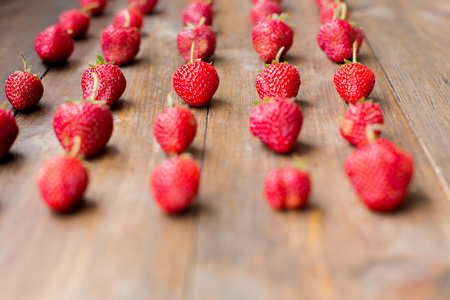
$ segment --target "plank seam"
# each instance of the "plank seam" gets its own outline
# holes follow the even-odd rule
[[[402,101],[399,95],[390,80],[385,70],[377,56],[369,41],[367,37],[365,39],[368,46],[378,63],[381,70],[389,85],[394,93],[403,112],[406,118],[408,123],[419,143],[424,151],[426,156],[432,167],[444,191],[444,193],[449,201],[450,203],[450,189],[445,179],[442,175],[441,169],[437,165],[431,154],[426,146],[420,137],[417,133],[416,129],[413,124],[409,115],[406,110]]]

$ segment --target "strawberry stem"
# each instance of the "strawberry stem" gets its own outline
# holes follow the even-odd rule
[[[24,71],[30,73],[31,71],[31,66],[27,67],[27,65],[26,60],[23,53],[22,52],[20,53],[23,63],[24,67]]]
[[[126,8],[123,13],[125,18],[125,22],[124,27],[128,28],[130,25],[131,20],[130,19],[130,15],[128,10]]]
[[[357,63],[357,43],[356,40],[353,44],[353,56],[352,61],[353,63]]]
[[[98,77],[96,73],[94,72],[91,73],[93,80],[93,86],[90,100],[93,101],[95,101],[97,90],[98,92],[99,82]]]
[[[384,129],[384,126],[380,124],[374,124],[372,125],[368,125],[366,128],[366,135],[369,142],[372,142],[376,140],[377,138],[375,131],[380,131]]]
[[[194,52],[195,42],[193,42],[191,46],[190,61],[191,64],[194,60]]]
[[[284,46],[282,47],[281,47],[277,54],[275,61],[278,63],[280,62],[280,59],[283,52],[285,48]]]
[[[96,8],[100,6],[101,5],[97,2],[92,2],[87,5],[83,7],[82,7],[80,11],[88,15],[89,17],[91,14],[90,10]]]
[[[343,21],[344,20],[346,19],[347,9],[347,5],[344,3],[340,3],[338,6],[338,10],[340,8],[340,17]]]
[[[75,136],[73,140],[73,146],[70,152],[69,151],[69,156],[76,157],[81,147],[81,137],[79,136]]]
[[[168,103],[170,107],[173,107],[174,105],[174,99],[173,92],[169,92],[167,98]]]
[[[201,18],[197,26],[199,27],[200,26],[204,25],[204,24],[206,20],[206,18],[205,17],[201,17]]]

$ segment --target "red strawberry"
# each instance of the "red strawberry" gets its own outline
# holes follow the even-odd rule
[[[204,24],[207,25],[211,25],[213,20],[214,14],[212,8],[208,5],[207,5],[200,3],[190,3],[184,10],[182,14],[182,21],[184,26],[187,26],[188,23],[194,24],[198,24],[202,18],[203,16],[205,19]]]
[[[37,35],[34,45],[36,51],[38,55],[44,62],[49,63],[54,63],[63,62],[67,60],[73,51],[74,46],[73,41],[71,37],[64,28],[59,25],[52,25]]]
[[[153,170],[150,179],[150,186],[154,199],[161,208],[167,213],[178,213],[184,211],[194,199],[198,191],[201,169],[195,161],[185,156],[177,156],[170,159]]]
[[[191,49],[193,42],[195,45],[193,59],[199,59],[205,61],[209,61],[214,54],[216,45],[216,39],[214,31],[210,27],[203,24],[205,18],[202,18],[199,24],[195,26],[189,23],[187,27],[179,32],[177,38],[177,45],[180,52],[183,56],[185,58],[186,62],[190,62]]]
[[[113,117],[109,109],[105,106],[101,104],[89,102],[76,102],[74,103],[66,103],[59,106],[55,113],[53,121],[53,127],[56,135],[61,145],[66,151],[70,151],[74,146],[74,139],[77,137],[81,138],[81,142],[79,150],[76,154],[88,158],[96,154],[104,147],[111,137],[113,129]]]
[[[297,96],[301,83],[299,71],[293,66],[286,63],[280,63],[279,60],[284,48],[281,48],[275,60],[271,64],[266,66],[261,72],[259,72],[256,78],[256,88],[261,99],[276,97],[285,98],[294,98]]]
[[[89,16],[85,13],[77,9],[73,9],[60,13],[58,20],[58,24],[73,38],[81,38],[85,36],[90,24]]]
[[[82,10],[92,15],[98,15],[102,14],[107,3],[107,0],[79,0],[79,4]]]
[[[14,114],[9,110],[5,108],[0,108],[0,159],[4,157],[8,152],[18,135],[19,130],[14,118]]]
[[[193,50],[195,46],[193,43],[191,50],[191,61],[188,63],[180,67],[175,73],[173,79],[173,85],[176,92],[185,102],[192,106],[199,107],[207,104],[211,99],[217,90],[219,85],[219,77],[214,67],[210,64],[197,60],[193,61]]]
[[[197,123],[194,114],[187,109],[179,106],[172,106],[172,101],[169,94],[169,102],[171,107],[158,115],[155,120],[153,130],[154,136],[164,151],[169,154],[172,153],[180,154],[187,148],[194,139],[197,131]]]
[[[267,175],[264,184],[264,194],[267,201],[270,206],[275,209],[296,209],[304,207],[307,205],[311,187],[310,178],[307,172],[294,168],[284,168],[282,169],[274,169]]]
[[[214,0],[189,0],[189,3],[200,3],[206,5],[213,6],[214,2]]]
[[[134,9],[128,9],[130,8],[126,9],[123,9],[118,12],[115,16],[114,20],[114,24],[126,27],[133,27],[139,30],[142,26],[143,18],[142,14],[138,11]]]
[[[375,74],[366,66],[361,64],[356,61],[356,41],[354,44],[353,62],[347,61],[336,73],[334,77],[334,85],[341,98],[350,103],[354,103],[359,100],[367,98],[371,93],[375,84]]]
[[[252,30],[252,36],[253,46],[255,50],[260,56],[263,61],[267,63],[271,62],[275,59],[280,48],[285,47],[285,54],[289,49],[293,42],[293,31],[291,27],[285,23],[286,17],[283,13],[281,16],[274,15],[269,19],[258,23]]]
[[[249,14],[252,24],[255,25],[262,21],[266,20],[268,16],[270,16],[274,14],[278,15],[282,13],[282,11],[279,5],[275,2],[268,1],[264,1],[262,2],[258,2],[252,6],[252,7]]]
[[[348,20],[349,16],[348,10],[347,9],[347,5],[339,0],[336,1],[328,4],[324,6],[320,9],[320,16],[321,22],[322,24],[326,23],[330,21],[336,16],[340,16],[340,18],[344,20]]]
[[[45,204],[51,209],[57,212],[65,212],[70,210],[82,201],[82,197],[87,187],[89,179],[88,174],[83,165],[83,163],[79,158],[66,155],[55,157],[47,161],[42,165],[37,174],[37,185],[42,198]]]
[[[126,88],[126,80],[120,68],[110,62],[108,64],[104,59],[104,58],[97,54],[97,62],[95,66],[91,65],[83,74],[81,80],[81,85],[83,92],[83,100],[98,100],[105,101],[107,105],[111,105],[121,97]],[[96,91],[94,97],[92,97],[92,90]]]
[[[39,80],[39,75],[35,75],[31,73],[31,66],[27,68],[26,60],[22,53],[21,54],[24,66],[24,71],[17,71],[9,76],[6,81],[5,88],[5,93],[8,100],[14,108],[18,110],[22,110],[27,109],[32,107],[39,102],[43,95],[44,88],[40,79]]]
[[[345,163],[345,171],[353,187],[362,199],[366,206],[375,211],[389,211],[394,210],[400,206],[407,192],[407,189],[412,176],[413,168],[413,159],[408,153],[396,147],[391,141],[384,139],[378,139],[356,149],[347,159]]]
[[[108,26],[101,35],[100,40],[101,45],[106,61],[110,61],[117,65],[124,65],[132,61],[137,54],[140,47],[141,37],[138,30],[134,28],[119,26],[113,24]]]
[[[302,126],[303,120],[302,110],[292,101],[279,98],[275,98],[271,100],[257,105],[253,110],[250,117],[250,129],[253,135],[257,136],[261,141],[271,149],[279,153],[287,153],[294,147]]]
[[[134,9],[138,11],[142,14],[144,15],[150,13],[154,8],[158,2],[158,0],[128,0],[128,7]]]
[[[382,112],[379,106],[370,102],[362,102],[351,106],[347,113],[343,116],[340,122],[340,132],[342,136],[352,144],[358,147],[368,143],[367,135],[368,129],[378,127],[384,124],[384,120]],[[382,131],[374,130],[372,131],[368,131],[373,133],[374,137],[379,137]]]
[[[341,19],[335,19],[327,23],[321,25],[317,38],[319,45],[329,58],[334,61],[340,63],[347,59],[351,59],[353,52],[353,43],[357,41],[357,51],[358,53],[364,38],[362,31],[356,26],[354,26],[347,22]]]

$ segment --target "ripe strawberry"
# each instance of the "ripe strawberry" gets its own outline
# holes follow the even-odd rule
[[[32,107],[39,102],[43,95],[44,88],[40,79],[39,80],[39,75],[35,75],[31,73],[31,66],[27,67],[26,61],[24,55],[21,53],[22,60],[24,65],[24,71],[17,71],[10,75],[6,81],[5,88],[5,93],[8,100],[14,108],[18,110],[22,110],[27,109]]]
[[[124,26],[119,26],[112,24],[107,27],[101,35],[100,40],[101,45],[106,61],[110,61],[119,66],[124,65],[132,61],[139,51],[141,39],[140,33],[137,29]]]
[[[293,31],[291,27],[285,23],[286,15],[282,14],[280,16],[274,15],[267,20],[259,22],[252,30],[252,39],[254,48],[264,62],[269,63],[275,59],[280,48],[285,47],[285,54],[293,44]]]
[[[262,21],[266,20],[267,18],[268,17],[274,14],[278,15],[282,13],[281,7],[275,2],[267,1],[263,1],[265,2],[259,2],[253,5],[249,13],[250,18],[253,25],[255,25]]]
[[[351,106],[347,113],[343,116],[340,122],[340,134],[352,144],[358,147],[368,143],[367,133],[370,128],[375,128],[374,125],[378,127],[384,124],[384,120],[382,112],[379,106],[370,102],[362,102]],[[377,130],[373,130],[373,134],[375,138],[380,137],[381,131]]]
[[[202,61],[197,60],[193,61],[193,51],[194,47],[194,43],[191,48],[191,61],[188,63],[180,67],[175,73],[173,79],[173,85],[176,92],[185,102],[192,106],[199,107],[207,104],[211,99],[217,90],[219,85],[219,77],[215,68],[211,65]]]
[[[138,11],[142,14],[144,15],[150,13],[154,8],[158,2],[158,0],[128,0],[128,7],[134,9]]]
[[[340,16],[339,18],[343,19],[344,20],[348,20],[349,16],[348,10],[347,9],[347,5],[339,0],[334,1],[336,2],[329,3],[321,7],[320,12],[320,16],[321,22],[322,24],[326,23],[330,21],[335,17]]]
[[[58,24],[73,38],[81,38],[85,37],[85,36],[90,24],[90,19],[88,15],[82,11],[77,9],[73,9],[60,13],[58,20]]]
[[[107,3],[107,0],[79,0],[79,4],[82,10],[89,14],[94,16],[102,14],[104,10]]]
[[[212,8],[208,5],[207,5],[200,3],[190,3],[184,10],[182,14],[182,21],[184,26],[187,26],[188,23],[194,24],[198,24],[202,18],[203,16],[205,19],[204,24],[207,25],[211,25],[213,20],[214,14]]]
[[[354,44],[353,62],[347,61],[345,63],[335,74],[334,79],[334,85],[341,98],[350,103],[354,103],[359,100],[368,97],[371,93],[375,84],[375,75],[368,67],[357,62],[356,57],[356,41]]]
[[[250,121],[249,123],[252,134],[256,136],[266,145],[271,149],[279,153],[287,153],[294,147],[302,126],[303,120],[302,110],[292,100],[288,100],[280,98],[274,98],[271,100],[257,105],[253,110],[250,116]]]
[[[133,27],[139,30],[140,30],[142,26],[143,18],[142,14],[138,11],[137,10],[128,8],[129,9],[123,9],[118,12],[115,16],[114,20],[114,24],[117,25],[127,27]]]
[[[44,163],[39,170],[37,174],[37,185],[42,198],[45,204],[51,209],[57,212],[65,212],[70,210],[82,201],[82,197],[87,187],[89,179],[88,174],[83,165],[83,163],[79,158],[66,155],[52,158]]]
[[[354,26],[347,22],[341,19],[335,19],[327,23],[321,25],[317,38],[318,39],[318,43],[321,48],[331,60],[340,63],[347,59],[351,59],[353,52],[353,43],[357,41],[357,51],[358,53],[364,38],[362,31],[356,26]]]
[[[173,106],[171,97],[169,94],[169,102],[171,107],[158,115],[155,120],[153,130],[154,136],[164,151],[168,154],[173,153],[180,154],[187,148],[194,139],[197,131],[197,123],[194,114],[187,109],[179,106]]]
[[[353,187],[362,199],[366,206],[375,211],[390,211],[398,208],[401,204],[406,194],[413,170],[413,159],[408,153],[396,147],[391,141],[384,139],[378,139],[356,149],[347,159],[345,163],[345,171]]]
[[[104,147],[111,137],[113,129],[113,118],[109,109],[102,104],[89,102],[76,102],[72,103],[66,103],[59,106],[54,115],[53,126],[55,133],[61,145],[66,151],[70,151],[74,146],[74,140],[77,136],[81,138],[81,143],[76,155],[83,156],[87,158],[91,157],[100,151]]]
[[[194,160],[184,156],[177,156],[156,167],[150,176],[150,186],[155,202],[167,213],[178,213],[184,211],[194,199],[198,191],[201,169]]]
[[[19,130],[14,118],[14,114],[9,110],[5,108],[0,108],[0,159],[4,157],[8,152],[18,135]]]
[[[276,58],[271,64],[266,66],[261,72],[259,72],[256,78],[256,88],[261,99],[276,97],[285,98],[294,98],[297,96],[301,83],[299,71],[293,66],[286,63],[288,62],[280,63],[279,60],[281,55],[284,50],[283,46],[278,53]]]
[[[199,24],[195,26],[189,23],[187,27],[179,32],[177,38],[177,45],[180,52],[188,63],[190,60],[191,49],[193,42],[195,45],[193,59],[199,59],[203,61],[209,61],[214,54],[216,45],[216,39],[214,31],[208,26],[204,25],[205,18],[202,18]]]
[[[105,101],[107,105],[111,105],[121,97],[126,88],[126,80],[120,68],[110,62],[107,63],[104,58],[97,54],[97,61],[96,66],[90,64],[91,68],[86,69],[81,78],[81,85],[83,92],[83,100],[89,100],[87,99]],[[96,91],[96,92],[93,98],[92,91]]]
[[[199,3],[211,6],[213,6],[214,2],[214,0],[189,0],[189,3]]]
[[[73,41],[71,37],[64,28],[59,25],[52,25],[37,35],[34,45],[36,51],[38,55],[44,62],[49,63],[54,63],[63,62],[67,60],[73,51],[74,46]]]
[[[269,205],[273,208],[278,210],[283,209],[296,209],[304,207],[307,205],[311,187],[310,178],[308,172],[300,170],[299,169],[290,167],[290,168],[275,169],[267,174],[264,184],[264,195]]]

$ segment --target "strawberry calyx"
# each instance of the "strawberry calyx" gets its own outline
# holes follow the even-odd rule
[[[0,109],[2,109],[6,110],[7,108],[7,104],[6,104],[2,106],[0,106]]]
[[[40,74],[32,74],[31,72],[32,66],[27,66],[27,63],[23,53],[21,52],[20,54],[23,62],[24,70],[24,72],[30,73],[31,74],[38,78],[39,78]],[[15,73],[18,73],[23,72],[23,71],[15,71]]]
[[[87,63],[90,67],[94,68],[99,65],[105,64],[109,64],[113,65],[115,63],[113,62],[106,62],[106,60],[100,55],[96,53],[97,60],[95,65],[94,65]]]
[[[285,13],[280,13],[282,14],[273,14],[268,16],[267,19],[268,20],[275,20],[277,19],[288,25],[289,27],[294,28],[294,25],[292,24],[287,24],[286,22],[288,17],[289,16]]]
[[[385,127],[384,125],[378,124],[374,124],[366,126],[366,136],[369,142],[373,142],[378,139],[377,134],[376,136],[375,131],[380,131],[384,129]]]
[[[204,24],[206,20],[206,18],[205,17],[201,17],[201,19],[199,21],[197,25],[195,25],[189,22],[187,22],[187,26],[183,29],[187,30],[194,29],[197,27],[201,27],[200,26],[204,25]]]

